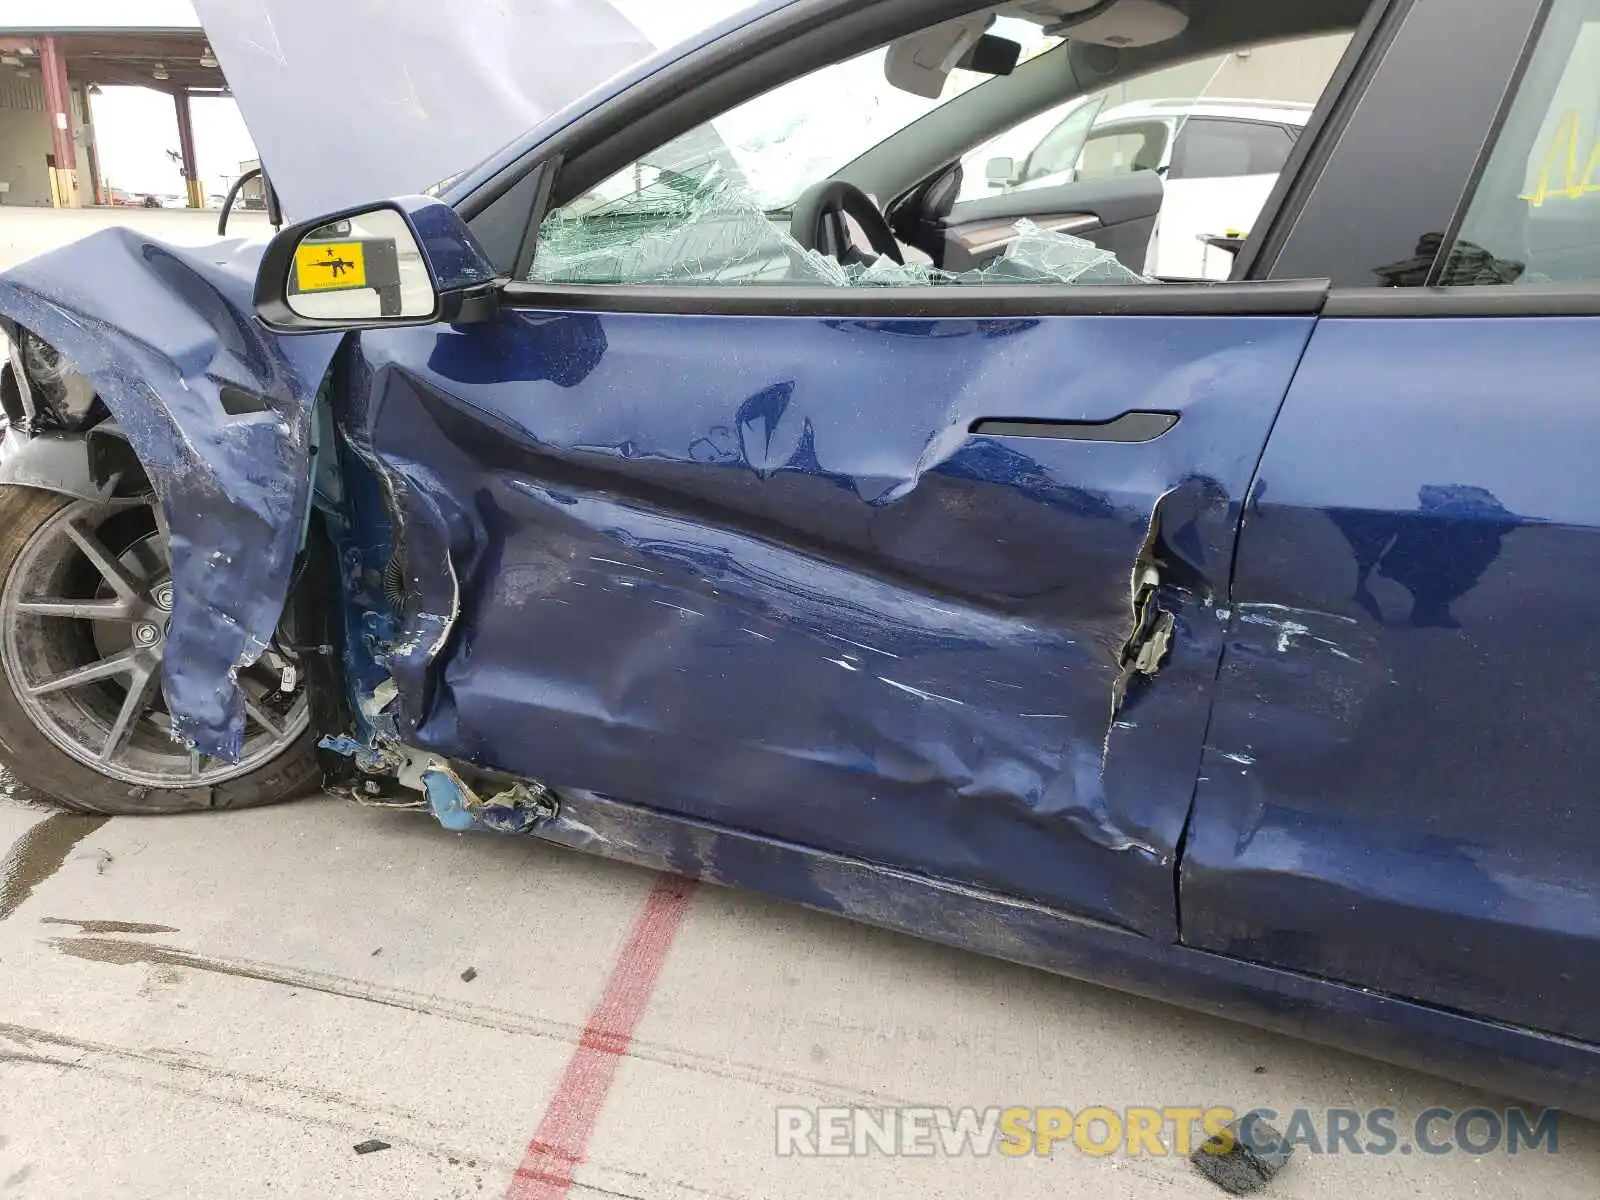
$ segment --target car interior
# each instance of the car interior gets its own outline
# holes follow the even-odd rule
[[[1527,203],[1476,205],[1460,231],[1458,241],[1439,278],[1442,283],[1511,282],[1574,284],[1600,278],[1600,155],[1592,148],[1599,115],[1593,111],[1592,86],[1584,67],[1600,52],[1600,29],[1576,8],[1554,11],[1543,45],[1557,48],[1553,53],[1542,49],[1532,62],[1510,110],[1494,153],[1486,163],[1479,193],[1500,197],[1518,197]]]
[[[530,277],[532,282],[598,284],[794,284],[860,286],[996,283],[1147,283],[1143,271],[1162,208],[1163,179],[1147,160],[1131,171],[962,200],[963,155],[1030,117],[1128,79],[1193,60],[1270,43],[1353,30],[1367,13],[1371,0],[1014,0],[939,24],[783,84],[680,136],[544,218]],[[862,147],[862,136],[880,130],[885,134]]]

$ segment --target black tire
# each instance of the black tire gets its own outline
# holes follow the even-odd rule
[[[247,774],[215,784],[182,788],[164,788],[134,784],[112,779],[75,760],[42,733],[17,699],[12,682],[0,661],[0,758],[20,782],[55,804],[74,811],[106,815],[142,815],[253,807],[294,799],[316,792],[321,784],[313,730],[308,729],[276,757]],[[43,524],[72,501],[68,497],[32,488],[0,485],[0,587],[7,580],[24,547]]]

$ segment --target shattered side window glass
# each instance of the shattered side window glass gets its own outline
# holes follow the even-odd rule
[[[837,257],[809,248],[790,233],[791,208],[808,186],[830,178],[854,157],[972,87],[984,86],[986,76],[966,69],[953,70],[939,95],[913,95],[887,82],[884,47],[777,87],[662,146],[548,214],[538,230],[530,283],[597,285],[792,285],[856,287],[1009,282],[1127,283],[1144,281],[1094,244],[1022,222],[1010,247],[982,269],[955,274],[937,269],[919,251],[906,250],[906,265],[865,252],[863,236]],[[1003,17],[994,26],[1019,42],[1024,59],[1059,43],[1035,23]]]
[[[1114,253],[1078,237],[1044,229],[1025,219],[1016,223],[1017,236],[994,264],[977,273],[986,277],[982,282],[1056,282],[1078,284],[1131,284],[1152,282],[1149,278],[1125,267]]]
[[[731,284],[788,284],[846,287],[882,287],[954,284],[1129,284],[1149,281],[1121,264],[1113,253],[1072,235],[1046,230],[1025,219],[1016,222],[1016,235],[999,257],[983,269],[952,273],[918,261],[899,264],[886,257],[845,263],[803,246],[721,167],[712,163],[694,176],[666,171],[637,193],[580,213],[567,209],[551,214],[540,228],[530,282],[616,285]]]
[[[1030,220],[1021,219],[1014,225],[1016,235],[996,260],[983,268],[955,273],[911,261],[901,266],[882,256],[867,266],[852,264],[845,268],[847,286],[867,286],[1045,284],[1098,285],[1146,283],[1151,281],[1122,265],[1114,253],[1078,237],[1041,228]]]
[[[650,181],[631,194],[592,206],[570,205],[551,214],[541,226],[530,281],[583,284],[680,284],[796,283],[845,285],[844,269],[836,260],[803,248],[789,234],[784,222],[769,216],[726,166],[712,161],[687,171],[649,167]]]

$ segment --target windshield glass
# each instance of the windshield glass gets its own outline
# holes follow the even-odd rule
[[[808,185],[829,177],[863,153],[959,95],[994,77],[960,68],[951,72],[938,99],[920,97],[892,86],[885,76],[885,46],[792,81],[753,99],[658,149],[588,192],[591,205],[634,196],[660,182],[671,188],[675,180],[700,178],[712,164],[743,185],[762,207],[775,210],[788,206]],[[1061,38],[1044,36],[1039,24],[1002,16],[990,28],[989,33],[1021,43],[1023,62],[1059,45]]]

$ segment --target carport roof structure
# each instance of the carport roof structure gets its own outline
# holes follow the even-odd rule
[[[49,37],[65,65],[66,75],[72,86],[103,85],[132,85],[170,91],[225,91],[227,84],[201,30],[52,29],[11,29],[0,20],[0,54],[25,58],[42,52],[41,43]]]
[[[75,204],[77,157],[70,118],[72,89],[105,86],[137,86],[169,93],[174,97],[184,177],[191,207],[203,206],[188,101],[192,94],[225,94],[228,85],[200,26],[130,28],[122,24],[68,23],[85,16],[92,23],[96,15],[56,9],[62,23],[54,26],[20,17],[0,18],[0,67],[26,72],[36,63],[42,77],[52,145],[52,194],[56,203]],[[95,196],[100,196],[92,145],[89,151],[89,170]]]

